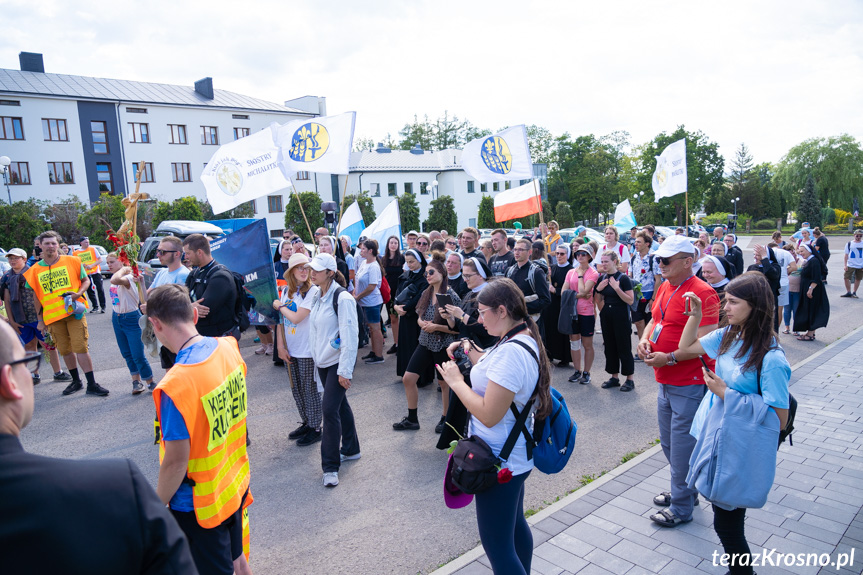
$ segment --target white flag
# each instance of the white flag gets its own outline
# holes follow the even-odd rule
[[[461,158],[462,168],[474,179],[481,182],[492,182],[533,179],[533,170],[527,138],[525,126],[521,125],[509,128],[491,136],[479,138],[468,142],[464,147]]]
[[[355,201],[346,209],[339,222],[338,236],[347,235],[351,240],[351,245],[357,244],[362,231],[365,227],[364,221],[360,209],[358,202]]]
[[[397,199],[393,199],[384,209],[374,222],[361,232],[359,236],[377,240],[379,246],[386,248],[386,244],[390,236],[394,235],[401,240],[400,212]]]
[[[614,217],[614,227],[621,231],[628,231],[637,226],[636,220],[629,200],[627,199],[622,202],[616,207]]]
[[[205,187],[208,200],[216,215],[248,201],[291,187],[292,183],[278,168],[278,148],[274,145],[272,127],[267,127],[261,131],[221,146],[212,157],[201,174],[201,180]]]
[[[670,197],[687,191],[686,151],[684,138],[667,146],[657,158],[657,165],[652,180],[652,187],[655,194],[655,202],[664,197]]]
[[[289,178],[297,172],[306,171],[335,174],[348,174],[350,157],[354,137],[355,112],[348,112],[335,116],[319,117],[298,120],[286,123],[273,130],[275,143],[279,150],[279,166],[285,176]]]

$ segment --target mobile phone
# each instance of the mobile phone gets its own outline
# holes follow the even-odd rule
[[[453,301],[451,297],[447,294],[436,294],[437,303],[439,308],[445,308],[446,305],[453,305]]]
[[[699,360],[700,360],[705,370],[710,371],[710,369],[708,366],[708,365],[703,357],[704,356],[699,356]]]

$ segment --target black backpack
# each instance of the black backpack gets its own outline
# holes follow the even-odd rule
[[[358,348],[368,343],[369,336],[367,332],[367,327],[364,320],[363,311],[358,301],[356,301],[358,317]],[[338,320],[339,313],[338,308],[338,300],[341,293],[347,291],[346,289],[338,285],[336,285],[332,301],[333,309]]]
[[[256,303],[255,298],[248,293],[244,286],[245,282],[245,278],[240,274],[230,270],[225,266],[216,262],[203,278],[198,279],[195,274],[188,274],[186,281],[186,286],[191,291],[196,283],[207,284],[210,275],[216,271],[223,270],[230,274],[234,282],[236,292],[234,313],[235,321],[241,332],[245,332],[250,326],[249,312],[253,309]]]
[[[779,438],[777,448],[788,438],[790,446],[793,446],[793,440],[791,436],[794,429],[794,422],[798,404],[796,399],[789,391],[789,398],[788,417],[787,422],[784,428],[780,430]],[[761,376],[762,366],[758,364],[757,371],[757,393],[762,396],[761,381]]]

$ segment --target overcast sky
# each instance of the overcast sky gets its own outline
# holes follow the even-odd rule
[[[1,6],[0,67],[18,69],[19,51],[43,52],[47,72],[191,85],[195,80],[211,75],[216,87],[278,102],[305,95],[326,96],[329,114],[357,111],[356,137],[381,139],[389,132],[397,140],[398,130],[416,114],[434,119],[446,110],[484,129],[524,123],[541,125],[556,135],[606,134],[616,130],[628,131],[635,146],[679,125],[702,130],[729,160],[741,142],[748,144],[756,162],[778,161],[789,148],[808,138],[846,133],[863,140],[863,2],[858,0],[802,1],[547,1],[389,0],[313,2],[271,1],[113,1],[3,0]]]

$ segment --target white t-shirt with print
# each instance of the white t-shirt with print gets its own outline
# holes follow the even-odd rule
[[[538,363],[520,344],[507,342],[483,355],[470,372],[473,391],[484,397],[490,380],[515,394],[513,401],[520,412],[534,392],[538,379]],[[482,438],[492,449],[498,455],[517,420],[508,408],[503,419],[491,428],[486,427],[476,417],[471,417],[469,432]],[[504,466],[510,469],[513,475],[520,475],[533,469],[533,461],[527,459],[524,436],[520,433],[517,442]],[[530,335],[520,334],[513,338],[524,342],[538,354],[536,342]],[[532,418],[528,418],[528,426],[532,433]]]
[[[309,332],[310,321],[308,317],[298,324],[294,324],[282,314],[282,322],[284,327],[286,344],[289,353],[292,357],[305,358],[312,358]],[[318,286],[312,286],[303,298],[298,291],[290,298],[286,286],[282,291],[280,299],[283,303],[291,307],[296,311],[303,309],[311,310],[314,297],[319,291]]]
[[[109,295],[113,311],[119,314],[129,313],[137,310],[139,303],[139,297],[136,285],[131,274],[122,277],[131,284],[129,288],[111,284],[109,288]]]
[[[863,268],[863,242],[857,242],[853,241],[847,243],[844,252],[848,255],[847,266],[854,269],[859,269]]]

